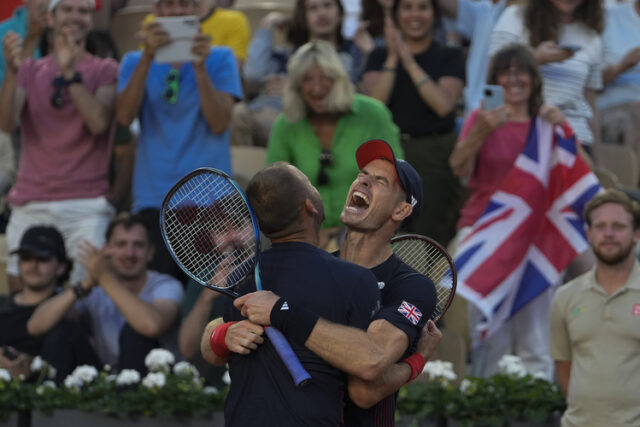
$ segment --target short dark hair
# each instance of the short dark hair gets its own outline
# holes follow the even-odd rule
[[[495,53],[491,58],[488,69],[487,78],[487,84],[497,84],[498,74],[503,71],[507,70],[513,65],[519,66],[525,68],[529,73],[531,80],[531,92],[528,104],[528,112],[531,117],[535,116],[543,103],[543,95],[542,91],[543,81],[542,75],[538,64],[530,47],[523,44],[515,43],[506,46]]]
[[[640,228],[640,206],[636,201],[632,199],[625,193],[619,190],[612,188],[610,188],[597,195],[586,204],[584,211],[584,215],[586,222],[589,227],[592,225],[590,216],[593,211],[599,207],[607,203],[615,203],[620,205],[628,212],[632,215],[633,226],[634,230]]]
[[[268,236],[280,233],[288,229],[298,218],[304,202],[308,195],[308,190],[305,186],[303,181],[294,175],[288,163],[284,162],[277,162],[259,171],[249,182],[246,189],[247,198],[258,219],[259,226],[263,233]]]
[[[131,214],[127,212],[122,212],[115,217],[109,224],[105,233],[106,241],[108,242],[113,234],[116,227],[120,226],[124,227],[125,230],[129,230],[135,226],[139,225],[143,227],[145,231],[148,242],[152,244],[150,232],[149,228],[144,220],[141,215],[135,214]]]

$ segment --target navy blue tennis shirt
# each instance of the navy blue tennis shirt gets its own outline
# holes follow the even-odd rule
[[[303,346],[290,341],[292,348],[312,378],[309,384],[300,388],[296,388],[291,377],[276,351],[265,337],[265,342],[249,355],[245,356],[232,353],[229,360],[231,386],[225,405],[225,422],[227,426],[338,426],[342,421],[346,378],[344,374],[321,359]],[[290,305],[301,304],[327,320],[359,328],[366,329],[379,307],[379,292],[376,279],[373,273],[367,269],[347,262],[309,244],[303,243],[284,243],[275,245],[261,255],[261,275],[263,287],[286,299]],[[224,317],[224,321],[243,320],[242,316],[229,300]],[[255,283],[250,281],[237,290],[243,295],[255,290]]]
[[[434,284],[429,278],[418,273],[412,268],[402,261],[394,254],[384,262],[371,269],[376,277],[380,291],[382,307],[376,314],[372,320],[384,319],[403,331],[409,337],[409,347],[401,358],[403,359],[415,352],[417,342],[420,338],[422,329],[430,318],[437,304],[437,296]],[[357,426],[370,427],[393,426],[397,397],[396,392],[369,409],[362,409],[358,407],[347,397],[347,403],[345,407],[345,426]]]

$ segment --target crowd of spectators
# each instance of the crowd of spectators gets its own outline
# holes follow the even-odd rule
[[[144,368],[141,357],[157,345],[171,349],[178,358],[197,359],[200,333],[209,319],[221,310],[215,293],[201,290],[178,269],[164,244],[159,227],[160,206],[166,193],[182,176],[199,167],[214,167],[230,174],[232,145],[265,146],[268,163],[284,160],[297,166],[320,191],[326,211],[322,247],[336,247],[342,236],[339,216],[346,193],[357,172],[353,154],[362,141],[385,139],[399,158],[409,158],[423,178],[425,209],[409,230],[430,236],[444,245],[465,235],[523,147],[531,121],[539,115],[554,123],[568,122],[582,144],[585,160],[597,162],[597,145],[600,139],[599,110],[637,104],[640,96],[640,1],[578,1],[436,0],[297,0],[289,15],[277,10],[266,14],[254,28],[232,1],[148,0],[154,12],[140,22],[140,48],[121,57],[108,32],[93,28],[96,0],[23,0],[0,25],[0,188],[9,256],[7,272],[10,295],[0,301],[0,365],[15,374],[28,373],[28,360],[38,354],[50,357],[52,339],[74,340],[68,351],[49,361],[59,366],[59,378],[76,363],[109,364],[115,368]],[[155,54],[172,40],[158,18],[198,15],[201,29],[192,41],[190,61],[158,62]],[[485,83],[503,87],[504,105],[488,109],[483,99]],[[360,22],[346,22],[346,11],[352,16],[360,9]],[[503,340],[500,352],[516,351]],[[112,1],[112,11],[127,3]]]

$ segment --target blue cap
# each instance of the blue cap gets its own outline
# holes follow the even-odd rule
[[[380,140],[371,140],[362,144],[356,151],[356,160],[360,169],[364,168],[370,162],[377,159],[384,159],[390,161],[395,167],[396,172],[402,186],[406,194],[406,201],[412,205],[413,209],[412,214],[405,219],[405,224],[418,216],[423,206],[423,192],[422,179],[418,173],[408,162],[401,159],[396,159],[392,149],[386,141]]]

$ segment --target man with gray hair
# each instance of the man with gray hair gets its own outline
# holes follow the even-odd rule
[[[21,127],[21,158],[15,184],[9,194],[8,200],[13,209],[6,232],[9,251],[16,249],[20,237],[29,226],[38,223],[55,225],[63,235],[72,258],[75,258],[78,243],[85,239],[100,247],[104,241],[104,231],[115,210],[107,198],[109,190],[108,172],[113,111],[116,91],[117,63],[111,59],[102,59],[89,54],[85,48],[86,37],[92,26],[92,15],[95,8],[94,0],[51,0],[48,7],[48,23],[52,30],[52,53],[41,59],[23,58],[23,41],[15,32],[8,32],[3,39],[3,50],[7,65],[5,77],[0,92],[0,128],[9,133]],[[21,288],[17,276],[17,259],[10,259],[7,268],[11,289]],[[76,262],[71,275],[71,284],[80,283],[84,274],[82,269]]]
[[[191,46],[192,62],[157,62],[156,55],[158,49],[171,43],[171,37],[164,24],[155,20],[144,25],[141,34],[144,50],[130,52],[123,58],[119,74],[116,118],[121,125],[128,126],[136,117],[140,119],[141,130],[137,148],[133,189],[133,210],[145,219],[157,250],[150,268],[182,278],[182,274],[167,251],[159,230],[159,208],[166,193],[183,176],[199,167],[214,167],[227,173],[231,172],[228,124],[234,102],[243,96],[235,58],[230,48],[220,46],[210,47],[210,37],[199,31],[193,39]],[[182,17],[196,15],[198,2],[194,0],[155,0],[154,14],[157,18]]]

